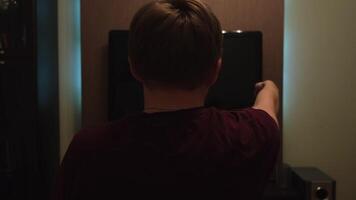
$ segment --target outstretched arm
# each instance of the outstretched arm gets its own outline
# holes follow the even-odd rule
[[[277,117],[279,110],[279,90],[275,84],[275,83],[269,80],[262,82],[256,84],[256,85],[257,96],[253,108],[263,110],[269,114],[275,121],[278,126],[278,121]]]

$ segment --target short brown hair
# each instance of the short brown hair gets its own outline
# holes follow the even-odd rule
[[[202,82],[206,80],[208,74],[221,56],[222,46],[222,35],[220,23],[209,7],[200,1],[194,0],[160,0],[149,3],[141,8],[136,14],[133,19],[130,26],[129,49],[129,55],[135,73],[146,82],[154,81],[167,86],[178,87],[184,89],[193,89],[199,86]]]

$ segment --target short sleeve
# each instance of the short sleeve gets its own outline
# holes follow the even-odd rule
[[[262,110],[250,108],[241,110],[230,112],[230,116],[229,114],[226,121],[228,128],[230,137],[233,138],[234,143],[238,151],[244,156],[248,159],[250,158],[263,157],[268,153],[275,157],[278,153],[280,144],[280,131],[277,124],[271,116],[266,112]]]
[[[280,131],[278,126],[274,119],[266,112],[262,110],[258,109],[254,109],[250,108],[248,112],[250,112],[253,117],[256,121],[256,126],[258,130],[259,135],[258,133],[257,137],[263,138],[263,142],[261,146],[259,156],[256,163],[259,163],[259,167],[258,172],[261,184],[265,184],[268,179],[269,179],[272,172],[276,164],[277,159],[280,151],[281,142]]]
[[[249,112],[253,120],[255,120],[255,126],[258,132],[261,132],[265,138],[266,143],[271,145],[277,143],[277,145],[279,145],[280,139],[280,131],[278,126],[274,119],[266,112],[264,110],[251,108],[246,110]]]

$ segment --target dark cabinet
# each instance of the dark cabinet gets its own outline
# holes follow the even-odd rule
[[[52,37],[41,37],[40,30],[49,27],[44,27],[39,20],[42,16],[41,12],[46,8],[46,12],[55,12],[47,20],[57,24],[56,12],[56,1],[46,0],[0,0],[0,199],[4,200],[31,199],[48,199],[56,167],[58,166],[58,118],[58,83],[52,81],[45,85],[55,91],[50,95],[41,89],[40,79],[50,80],[57,80],[56,74],[49,73],[58,71],[57,58],[57,42],[56,38],[57,30],[52,28],[46,32]],[[52,59],[50,62],[43,62],[43,53],[38,47],[44,42],[49,47],[46,51],[46,56],[50,55]],[[47,127],[48,122],[54,126]]]

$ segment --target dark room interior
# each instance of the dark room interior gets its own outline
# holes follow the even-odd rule
[[[279,0],[262,1],[254,0],[201,0],[208,5],[220,21],[222,30],[222,67],[217,81],[210,87],[203,107],[212,107],[223,110],[240,110],[254,106],[257,94],[256,83],[271,79],[279,89],[279,110],[277,114],[281,145],[272,172],[262,195],[264,200],[336,200],[356,200],[354,181],[356,164],[356,127],[356,98],[356,39],[355,35],[356,1],[346,0],[335,1]],[[144,111],[144,88],[130,68],[129,44],[130,24],[136,11],[151,0],[120,1],[116,0],[0,0],[0,200],[28,200],[67,199],[63,197],[54,197],[62,162],[73,139],[77,134],[129,116]]]

